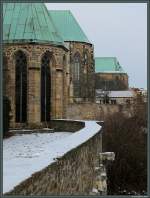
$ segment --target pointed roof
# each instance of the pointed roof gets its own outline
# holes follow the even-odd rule
[[[59,34],[52,20],[49,16],[48,11],[44,3],[4,3],[3,6],[3,38],[4,42],[10,43],[19,42],[32,42],[48,43],[50,42],[57,45],[64,45],[63,40]]]
[[[95,72],[98,73],[126,73],[123,70],[122,66],[119,63],[116,57],[95,57]]]
[[[57,28],[61,34],[62,37],[64,41],[75,41],[82,42],[91,43],[88,39],[84,32],[81,28],[79,24],[76,20],[71,12],[72,11],[66,10],[49,10],[49,14],[50,16],[53,20]]]

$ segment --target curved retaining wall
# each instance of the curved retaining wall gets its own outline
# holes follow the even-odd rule
[[[45,168],[31,175],[31,177],[27,179],[18,185],[11,191],[4,195],[89,195],[92,190],[94,184],[95,176],[96,178],[95,172],[95,168],[97,161],[97,157],[100,152],[102,152],[102,131],[101,127],[95,122],[85,122],[85,127],[70,136],[66,138],[62,141],[60,141],[59,147],[57,151],[57,156],[52,164],[50,164]]]
[[[66,121],[65,119],[54,119],[56,120],[51,120],[49,126],[50,128],[55,129],[53,130],[59,132],[63,131],[74,132],[79,130],[85,127],[85,123],[83,121],[69,120]]]

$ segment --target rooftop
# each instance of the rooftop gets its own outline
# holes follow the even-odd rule
[[[21,42],[33,42],[48,43],[52,43],[58,45],[64,45],[63,40],[60,35],[48,13],[48,11],[44,3],[4,3],[3,6],[3,38],[4,42],[8,43]]]
[[[122,66],[119,63],[116,57],[95,57],[95,72],[98,73],[126,73],[123,70]]]
[[[54,22],[56,26],[56,27],[59,31],[60,32],[62,37],[64,41],[74,41],[90,43],[90,42],[82,29],[71,12],[72,11],[66,10],[49,10],[49,14],[50,16]]]
[[[107,93],[109,94],[107,95],[111,98],[114,97],[117,98],[115,97],[120,98],[125,98],[134,97],[134,92],[132,90],[118,91],[106,91],[108,92],[103,91],[99,89],[96,89],[96,93],[97,97],[102,96],[104,96],[106,92]]]

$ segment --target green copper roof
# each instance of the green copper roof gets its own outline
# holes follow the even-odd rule
[[[117,58],[115,57],[95,57],[95,71],[96,73],[101,72],[106,73],[104,72],[109,73],[126,73],[123,70],[122,66],[121,66],[117,60]]]
[[[24,42],[28,41],[32,42],[50,42],[59,45],[63,45],[63,40],[60,36],[52,20],[49,16],[48,11],[44,3],[4,3],[3,6],[3,38],[4,42],[10,43],[17,42]]]
[[[61,34],[62,37],[64,41],[76,41],[90,43],[90,42],[85,34],[76,20],[72,14],[69,10],[50,10],[49,13],[50,16],[53,20],[56,26]]]

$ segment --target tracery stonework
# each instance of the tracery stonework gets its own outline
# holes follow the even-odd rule
[[[95,95],[95,89],[94,70],[95,72],[94,64],[94,60],[93,53],[94,49],[92,44],[77,42],[69,42],[70,48],[70,69],[71,67],[70,75],[73,82],[74,74],[75,76],[74,71],[72,68],[74,68],[76,63],[75,57],[78,53],[78,56],[80,57],[79,80],[78,86],[73,83],[73,102],[77,102],[94,101]],[[85,58],[85,53],[88,56],[86,57]]]

